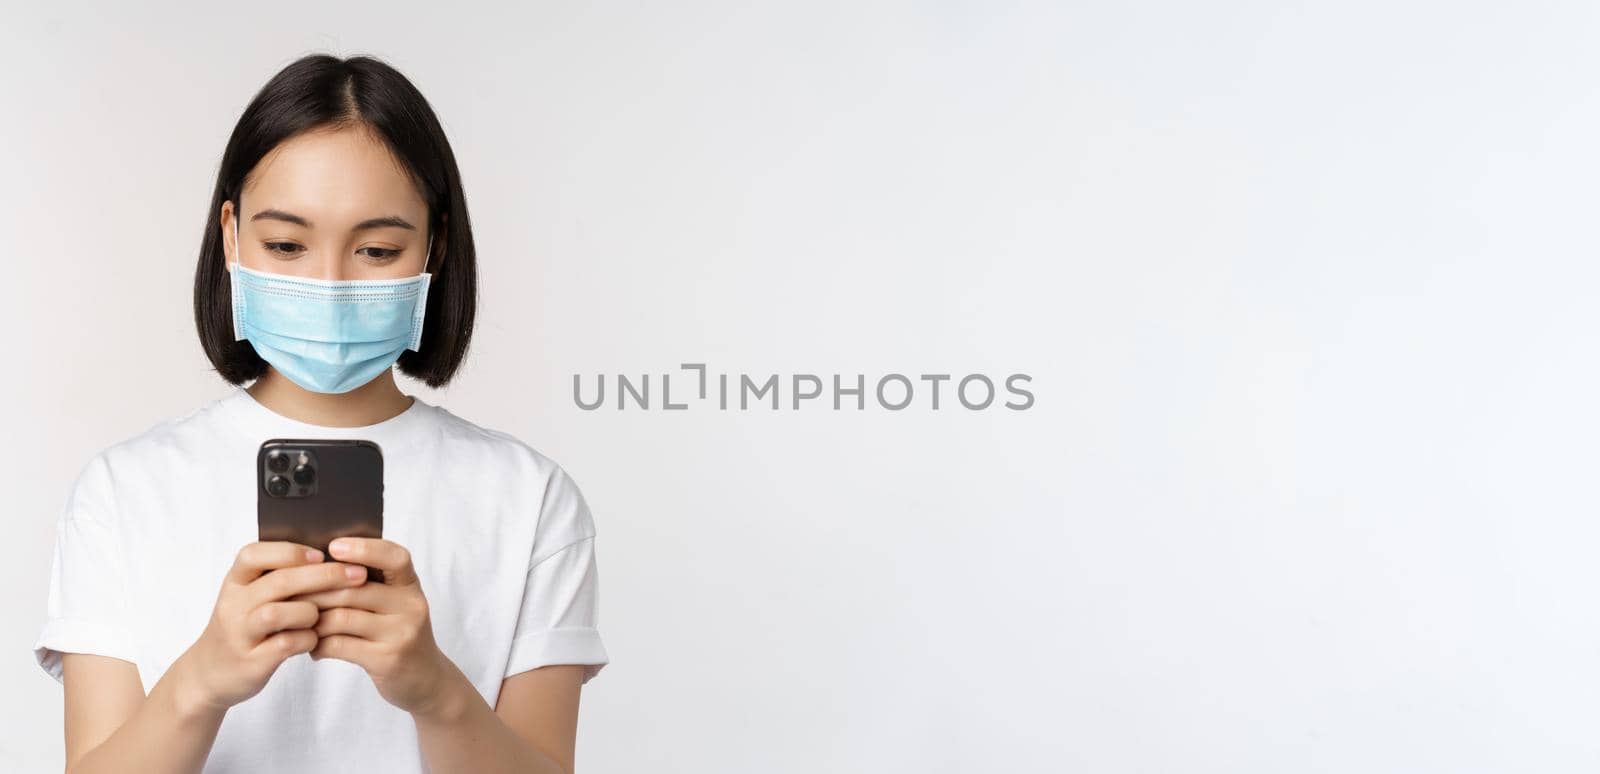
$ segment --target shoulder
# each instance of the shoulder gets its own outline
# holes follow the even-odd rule
[[[210,427],[212,414],[219,401],[211,401],[184,414],[161,420],[132,435],[120,439],[94,453],[80,467],[72,487],[67,514],[71,516],[105,515],[110,513],[119,483],[146,481],[164,471],[181,470],[190,456],[205,453],[205,445],[196,440],[215,436],[215,430]]]
[[[533,446],[511,433],[477,424],[438,406],[432,406],[439,424],[441,453],[456,467],[467,466],[479,480],[490,480],[509,485],[507,490],[519,493],[525,507],[538,513],[538,534],[536,542],[540,550],[557,548],[595,535],[595,526],[588,503],[576,482],[563,466]]]
[[[111,443],[92,456],[83,469],[86,474],[102,474],[115,478],[122,472],[169,464],[173,457],[208,453],[208,439],[221,439],[223,428],[218,427],[215,414],[221,400],[212,400],[184,414],[160,420],[138,432]]]
[[[541,482],[548,482],[567,477],[566,471],[553,459],[512,433],[482,425],[461,417],[441,406],[429,406],[436,423],[438,441],[456,459],[487,465],[489,470],[501,471],[530,477]]]

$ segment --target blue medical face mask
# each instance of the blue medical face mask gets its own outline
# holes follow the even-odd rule
[[[317,393],[343,393],[367,383],[393,365],[404,351],[420,348],[430,274],[426,272],[404,279],[331,281],[281,275],[248,269],[236,262],[230,265],[235,340],[248,340],[260,356],[295,384]],[[235,220],[236,245],[242,249]]]

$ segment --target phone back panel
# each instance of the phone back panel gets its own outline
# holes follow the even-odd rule
[[[339,536],[382,537],[383,517],[383,460],[380,448],[371,441],[347,439],[272,439],[261,444],[256,462],[259,540],[297,542],[322,550],[326,561],[328,544]],[[269,470],[268,459],[275,451],[291,458],[287,471]],[[293,475],[302,460],[313,472],[310,486],[300,486]],[[289,491],[273,491],[268,485],[275,476],[288,481]],[[368,580],[381,581],[380,572],[371,568]]]

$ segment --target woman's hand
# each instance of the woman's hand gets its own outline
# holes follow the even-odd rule
[[[392,704],[411,713],[427,712],[439,697],[455,666],[438,648],[432,634],[429,608],[406,548],[381,538],[341,537],[329,544],[332,558],[381,569],[384,582],[306,594],[296,598],[316,605],[322,611],[314,629],[320,640],[311,652],[312,659],[329,657],[356,663],[368,673],[380,694]]]
[[[319,611],[313,603],[288,599],[296,595],[355,586],[365,583],[366,569],[357,565],[322,561],[322,552],[301,544],[285,541],[255,542],[243,546],[225,577],[207,627],[181,658],[188,684],[194,687],[189,699],[207,708],[224,710],[257,694],[282,662],[294,654],[310,651],[317,643],[315,626]]]

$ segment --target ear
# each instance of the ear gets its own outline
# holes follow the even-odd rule
[[[234,221],[237,215],[231,201],[225,201],[219,213],[219,224],[222,233],[224,270],[227,271],[231,264],[236,263],[239,250],[238,244],[234,239]]]

